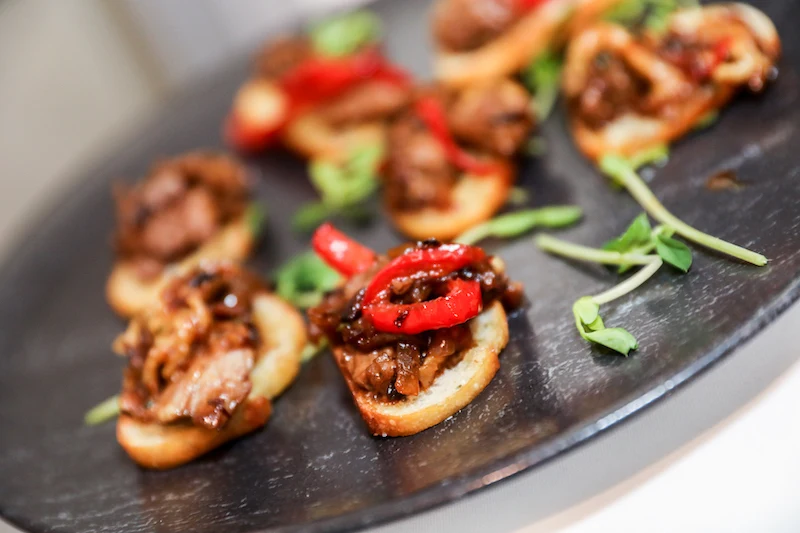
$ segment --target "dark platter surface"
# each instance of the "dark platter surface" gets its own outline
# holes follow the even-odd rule
[[[673,148],[669,165],[656,171],[651,182],[654,192],[680,217],[706,231],[764,253],[772,261],[761,269],[725,259],[696,248],[693,269],[684,277],[664,269],[641,290],[607,307],[606,324],[624,325],[638,337],[641,348],[626,359],[591,348],[576,335],[570,309],[575,298],[610,287],[617,277],[611,271],[557,260],[537,251],[528,237],[510,243],[486,242],[486,247],[506,260],[511,276],[524,282],[529,303],[511,318],[511,339],[497,377],[471,405],[440,425],[410,438],[370,438],[329,355],[322,355],[305,365],[296,383],[276,402],[274,415],[264,430],[227,446],[187,466],[168,472],[146,472],[136,467],[116,444],[113,424],[84,428],[83,412],[118,389],[123,362],[111,354],[110,342],[125,325],[106,307],[103,289],[113,259],[108,245],[113,216],[108,184],[114,179],[142,175],[152,159],[199,147],[221,147],[220,122],[246,70],[242,63],[179,96],[151,122],[40,217],[0,271],[0,515],[31,531],[298,531],[351,529],[417,512],[454,499],[553,457],[648,405],[712,364],[768,323],[800,294],[800,104],[800,39],[792,24],[800,18],[799,3],[775,0],[757,3],[777,24],[784,46],[780,78],[762,97],[739,97],[711,129],[694,134]],[[547,141],[547,154],[521,164],[520,184],[532,192],[531,204],[573,203],[585,208],[584,222],[559,236],[596,246],[620,232],[640,210],[628,196],[611,188],[574,149],[560,110],[540,129]],[[269,209],[269,226],[251,266],[266,274],[306,246],[307,239],[290,232],[291,212],[314,195],[301,162],[281,152],[246,161],[260,177],[259,198]],[[428,1],[381,2],[374,9],[385,18],[391,56],[419,74],[426,74],[428,46],[423,18]],[[342,227],[378,250],[402,241],[380,218],[367,228]],[[710,191],[705,186],[709,175],[732,169],[746,186],[740,190]]]

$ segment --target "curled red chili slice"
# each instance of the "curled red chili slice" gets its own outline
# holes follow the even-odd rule
[[[351,239],[339,231],[331,223],[325,223],[316,230],[312,238],[312,246],[316,253],[330,266],[343,275],[350,276],[364,271],[369,268],[375,263],[376,257],[373,251]]]
[[[407,277],[422,278],[441,277],[485,258],[485,252],[478,247],[459,244],[445,244],[434,248],[416,248],[399,256],[390,262],[375,275],[367,287],[362,301],[364,305],[368,305],[382,298],[388,300],[388,294],[394,280]]]
[[[412,304],[394,304],[387,301],[363,306],[363,313],[373,324],[378,331],[407,334],[412,335],[432,330],[446,328],[462,324],[478,315],[482,309],[482,299],[479,282],[473,280],[453,279],[448,282],[446,295],[431,300]]]
[[[548,1],[546,0],[517,0],[516,6],[519,13],[525,13],[538,7]]]
[[[485,175],[491,173],[497,169],[497,165],[493,162],[483,161],[475,157],[461,148],[452,137],[448,126],[445,112],[440,102],[432,97],[422,97],[415,102],[415,112],[425,124],[443,148],[447,158],[452,164],[464,171],[479,175]]]

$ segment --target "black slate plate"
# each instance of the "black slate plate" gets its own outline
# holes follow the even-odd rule
[[[651,181],[655,191],[680,217],[712,233],[766,253],[772,263],[761,270],[698,250],[691,273],[682,277],[665,269],[644,288],[605,311],[608,325],[624,324],[639,337],[641,348],[628,359],[593,350],[578,338],[569,314],[573,299],[612,285],[617,276],[603,269],[565,263],[538,253],[528,239],[487,245],[506,259],[512,276],[525,282],[531,305],[511,319],[512,336],[497,377],[476,401],[449,420],[414,437],[388,440],[369,437],[330,358],[323,356],[306,365],[294,386],[276,403],[275,414],[265,429],[185,467],[162,473],[140,471],[115,444],[113,424],[91,428],[81,425],[84,410],[117,391],[123,362],[112,356],[108,345],[123,326],[104,303],[103,284],[112,262],[107,243],[113,217],[108,185],[112,178],[141,175],[152,159],[201,146],[220,146],[219,126],[231,96],[245,72],[244,61],[178,97],[113,156],[43,214],[0,271],[0,513],[11,522],[32,531],[190,531],[194,532],[311,531],[350,529],[414,513],[457,498],[533,466],[580,443],[659,398],[724,356],[771,320],[800,294],[800,156],[797,130],[800,119],[798,67],[800,3],[774,0],[758,4],[777,22],[786,47],[780,80],[761,98],[740,97],[711,130],[691,136],[674,149],[670,163]],[[574,150],[559,113],[542,128],[549,144],[546,157],[522,164],[521,184],[533,191],[534,204],[577,203],[585,208],[585,222],[563,236],[595,245],[620,232],[640,210],[631,199],[609,187]],[[264,177],[259,196],[270,206],[270,227],[254,265],[265,273],[304,247],[304,241],[289,233],[289,213],[313,195],[300,162],[285,154],[273,154],[249,162]],[[427,42],[422,18],[426,0],[378,4],[388,26],[391,53],[403,64],[425,74]],[[742,191],[709,192],[704,186],[707,176],[732,168],[747,185]],[[383,222],[352,234],[381,250],[400,240]]]

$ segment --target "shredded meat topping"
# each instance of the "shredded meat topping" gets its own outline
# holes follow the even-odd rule
[[[195,250],[216,233],[220,227],[242,214],[249,198],[245,168],[227,156],[202,153],[192,153],[187,155],[158,163],[142,181],[132,186],[118,185],[114,191],[117,207],[116,250],[119,256],[133,264],[140,276],[145,279],[157,275],[166,264],[179,260]]]
[[[596,129],[628,111],[642,111],[641,107],[649,90],[649,82],[640,76],[619,57],[606,53],[600,53],[594,59],[589,67],[588,82],[583,92],[571,101],[570,105],[590,128]]]
[[[407,88],[377,80],[370,80],[359,84],[326,104],[321,109],[322,114],[333,126],[340,126],[352,123],[361,123],[386,119],[398,113],[407,103],[410,95]]]
[[[450,92],[438,87],[420,89],[420,95],[434,97],[441,101],[446,112],[450,134],[463,149],[506,159],[518,152],[528,137],[534,122],[528,94],[522,86],[510,80],[500,80],[457,92]],[[442,145],[410,107],[389,125],[387,166],[384,178],[385,192],[384,197],[390,209],[412,211],[427,207],[446,208],[450,202],[450,192],[458,182],[461,171],[450,162]]]
[[[438,3],[433,16],[433,30],[437,43],[444,48],[453,51],[467,51],[480,47],[501,34],[513,24],[518,16],[515,0],[445,0]]]
[[[195,425],[211,428],[223,427],[236,408],[250,393],[249,373],[256,361],[260,337],[252,317],[252,298],[262,287],[258,280],[238,267],[226,264],[200,267],[173,281],[163,291],[159,307],[148,314],[133,319],[125,332],[116,339],[114,346],[116,352],[129,359],[124,375],[121,399],[122,411],[142,421],[168,423],[190,420]]]
[[[359,387],[385,400],[396,400],[415,395],[431,386],[437,376],[460,361],[460,357],[473,343],[468,324],[424,332],[416,335],[378,332],[362,312],[362,301],[365,285],[392,258],[416,247],[438,247],[437,241],[426,241],[391,250],[388,257],[382,257],[373,269],[350,279],[341,287],[326,295],[322,303],[308,312],[312,337],[326,337],[333,347],[342,348],[343,355],[341,363],[350,379]],[[392,284],[392,302],[407,304],[427,301],[444,294],[447,282],[455,277],[480,281],[484,309],[497,299],[510,308],[518,307],[522,299],[522,287],[494,269],[489,260],[485,259],[450,275],[426,279],[398,278]]]
[[[255,70],[258,75],[267,79],[278,79],[301,63],[315,54],[311,42],[306,36],[290,36],[276,39],[266,44],[258,54],[255,61]]]

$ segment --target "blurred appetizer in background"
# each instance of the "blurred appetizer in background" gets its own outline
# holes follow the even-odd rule
[[[155,164],[148,175],[133,186],[119,185],[115,190],[117,225],[114,236],[116,262],[107,284],[107,297],[112,307],[122,316],[131,316],[155,303],[169,276],[184,271],[205,259],[227,259],[238,261],[246,259],[252,249],[258,229],[258,207],[250,202],[250,188],[246,169],[237,161],[227,156],[213,153],[193,152]]]
[[[631,155],[660,144],[668,144],[689,132],[712,116],[742,88],[759,93],[776,74],[775,63],[780,53],[780,41],[774,26],[768,17],[753,7],[738,2],[680,9],[664,16],[658,24],[650,23],[634,30],[607,22],[598,23],[578,33],[569,44],[563,72],[563,90],[569,110],[572,133],[580,150],[594,161],[606,154]]]
[[[601,17],[609,10],[619,4],[622,0],[437,0],[432,12],[432,29],[437,50],[435,60],[435,77],[440,83],[461,87],[488,80],[515,75],[525,69],[540,56],[560,49],[571,32],[576,31]]]
[[[237,92],[226,125],[226,136],[230,144],[243,151],[257,151],[279,141],[306,158],[320,158],[340,162],[361,146],[381,145],[385,135],[385,122],[406,104],[409,95],[410,83],[407,74],[386,59],[379,48],[380,24],[375,15],[365,11],[358,11],[325,21],[311,28],[307,34],[280,38],[268,43],[257,57],[252,78]]]
[[[267,291],[255,276],[231,263],[206,263],[172,279],[161,293],[158,302],[133,319],[127,329],[114,343],[114,350],[128,359],[119,401],[120,415],[117,425],[117,439],[130,456],[143,467],[159,469],[171,468],[190,461],[230,440],[262,427],[270,417],[272,400],[291,384],[299,371],[301,353],[306,343],[305,325],[301,316],[291,305]]]
[[[308,311],[312,340],[327,339],[360,413],[373,434],[385,436],[411,435],[438,424],[471,402],[489,383],[499,368],[498,356],[508,342],[508,327],[505,309],[520,306],[523,286],[506,278],[502,261],[488,255],[478,247],[459,244],[443,244],[433,239],[394,248],[385,255],[378,255],[325,224],[313,236],[313,249],[346,279],[342,285],[325,296],[320,304]]]
[[[431,237],[447,241],[493,216],[506,202],[515,177],[515,166],[512,160],[526,142],[535,122],[527,92],[520,84],[506,78],[478,84],[461,90],[451,90],[439,87],[419,89],[412,103],[390,125],[387,148],[387,160],[383,173],[384,203],[395,226],[404,234],[416,239]]]

